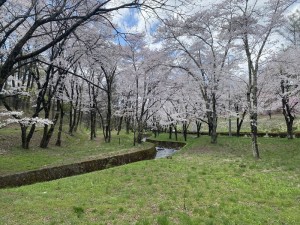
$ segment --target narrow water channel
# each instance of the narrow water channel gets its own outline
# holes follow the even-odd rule
[[[160,147],[156,147],[156,151],[157,151],[155,158],[156,159],[161,158],[165,158],[172,155],[176,152],[178,151],[178,150],[166,148]]]

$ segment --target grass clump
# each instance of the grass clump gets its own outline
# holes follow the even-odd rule
[[[162,216],[158,216],[157,220],[157,224],[160,225],[169,225],[170,223],[167,216],[163,215]]]
[[[74,206],[73,209],[74,213],[76,214],[78,218],[81,218],[82,217],[84,213],[84,209],[81,207]]]

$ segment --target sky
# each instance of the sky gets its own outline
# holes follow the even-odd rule
[[[113,18],[113,22],[116,24],[120,32],[129,33],[138,33],[145,32],[146,36],[146,43],[152,43],[154,39],[151,34],[153,33],[159,24],[159,21],[153,13],[152,15],[148,12],[142,11],[142,12],[136,9],[123,9],[116,13]],[[179,7],[180,11],[192,13],[190,12],[197,11],[197,7],[205,7],[213,2],[215,4],[223,0],[197,0],[195,1],[198,6],[183,6]],[[295,3],[288,9],[287,14],[294,13],[298,8],[300,11],[300,0]],[[181,1],[179,0],[170,0],[167,2],[171,5],[179,5]],[[157,14],[162,18],[166,18],[166,12],[162,11],[157,11]],[[159,44],[151,44],[150,47],[153,48],[159,48]],[[125,41],[120,38],[118,40],[121,44],[125,44]],[[262,4],[265,0],[258,0],[258,4]],[[116,1],[118,0],[113,0]],[[252,1],[254,0],[249,0]]]
[[[155,31],[159,24],[159,20],[154,14],[149,11],[142,11],[135,9],[123,9],[115,14],[113,18],[113,22],[118,26],[120,32],[129,33],[142,33],[144,32],[146,36],[145,39],[147,43],[153,43],[154,39],[152,35],[154,31]],[[190,0],[169,0],[167,4],[174,6],[178,6],[181,1],[186,2]],[[164,18],[166,17],[166,12],[161,10],[155,11],[159,17]],[[151,44],[150,48],[159,48],[159,44]],[[121,44],[125,44],[125,41],[119,38],[118,40]],[[185,8],[181,8],[181,10],[187,9],[186,6]],[[118,0],[113,0],[116,1]]]
[[[159,21],[153,16],[151,17],[145,13],[143,14],[139,11],[136,9],[124,9],[123,11],[122,9],[122,14],[117,14],[113,21],[117,25],[120,32],[127,33],[132,33],[132,34],[145,32],[146,36],[146,41],[149,43],[153,41],[153,37],[151,35],[156,28],[159,23]],[[125,41],[120,38],[118,40],[121,44],[125,44]]]

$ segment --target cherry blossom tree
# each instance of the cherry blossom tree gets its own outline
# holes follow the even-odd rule
[[[272,93],[272,98],[271,95],[268,99],[268,103],[273,104],[277,108],[282,110],[286,125],[288,139],[293,139],[293,124],[297,113],[299,113],[299,94],[300,90],[299,83],[299,62],[298,57],[300,50],[298,46],[292,46],[279,53],[273,58],[272,62],[268,64],[268,70],[266,75],[264,79],[269,78],[268,80],[271,87],[269,89],[269,93]]]
[[[166,91],[168,74],[170,69],[161,65],[161,59],[167,57],[164,53],[149,49],[145,44],[143,39],[143,35],[134,35],[128,38],[128,44],[125,48],[125,52],[123,61],[124,69],[121,71],[123,79],[121,83],[124,79],[129,81],[128,85],[126,86],[127,92],[126,96],[130,98],[125,100],[128,101],[125,105],[124,113],[132,115],[132,123],[135,139],[134,137],[135,142],[140,143],[142,139],[144,130],[147,125],[147,123],[164,103],[167,97],[164,93]],[[119,110],[120,113],[123,110]]]
[[[109,13],[126,8],[143,8],[151,10],[159,9],[166,5],[166,1],[161,2],[150,0],[141,2],[136,0],[120,1],[118,2],[110,0],[106,1],[86,0],[78,0],[74,1],[68,0],[58,1],[38,0],[32,1],[1,1],[0,14],[0,36],[1,63],[0,72],[0,93],[5,83],[12,72],[19,62],[24,63],[28,60],[33,60],[39,55],[71,34],[80,26],[84,23],[92,20],[97,17],[104,18],[110,22]],[[62,23],[57,27],[58,31],[63,25],[64,31],[60,33],[53,29],[49,30],[51,22]],[[54,39],[48,39],[49,32],[53,32],[57,34]],[[38,38],[45,40],[32,47],[31,43],[37,43]]]
[[[38,117],[39,113],[43,110],[42,102],[37,100],[35,105],[35,103],[35,100],[40,98],[42,92],[37,93],[37,98],[34,91],[31,92],[34,96],[29,95],[29,92],[25,92],[24,86],[17,84],[15,88],[14,82],[15,84],[17,80],[14,79],[11,85],[7,84],[8,87],[1,94],[1,99],[4,106],[8,112],[13,112],[19,109],[17,104],[9,104],[7,99],[11,98],[15,98],[17,96],[29,96],[31,102],[29,102],[35,106],[33,112],[31,117],[27,117],[29,113],[23,117],[23,113],[18,114],[14,113],[11,114],[14,119],[8,121],[11,123],[13,122],[20,124],[21,133],[22,147],[28,150],[30,141],[34,133],[36,126],[44,120]],[[39,74],[39,70],[36,64],[30,68],[30,72],[34,78],[35,74]],[[47,118],[45,121],[45,124],[50,124],[50,122]],[[30,127],[28,134],[27,132],[29,127]]]
[[[287,17],[287,21],[283,26],[283,28],[279,30],[279,33],[288,41],[288,45],[290,44],[295,46],[299,46],[300,42],[300,12],[297,8],[296,12],[293,13]]]
[[[110,142],[111,138],[112,121],[113,109],[113,95],[115,90],[115,86],[116,80],[118,73],[117,68],[118,70],[120,48],[113,44],[107,45],[97,51],[93,52],[94,66],[96,66],[93,71],[95,71],[95,75],[97,75],[97,71],[94,70],[98,69],[99,76],[98,81],[98,88],[105,93],[103,99],[104,101],[101,102],[101,106],[102,110],[97,106],[99,105],[96,100],[96,109],[100,116],[102,124],[103,130],[104,138],[106,142]],[[103,54],[103,50],[105,47],[105,54]]]
[[[235,8],[235,17],[233,17],[231,23],[237,36],[241,38],[243,49],[247,58],[248,76],[248,87],[247,98],[250,120],[252,143],[253,156],[258,159],[260,156],[257,141],[257,127],[258,105],[258,78],[260,66],[266,58],[265,55],[269,53],[268,50],[271,50],[275,43],[271,41],[272,34],[276,31],[276,29],[282,25],[285,11],[294,1],[279,0],[271,1],[264,1],[262,5],[257,1],[242,0],[240,1],[232,1]]]
[[[233,33],[231,23],[232,14],[230,10],[232,5],[225,5],[226,1],[221,4],[211,4],[209,8],[203,9],[186,18],[180,17],[175,17],[165,20],[163,25],[159,30],[157,37],[165,40],[164,44],[167,46],[165,50],[170,52],[174,57],[173,67],[179,68],[185,71],[194,78],[194,81],[198,83],[200,92],[205,103],[206,108],[207,120],[212,143],[217,143],[217,137],[218,97],[221,95],[218,93],[219,87],[229,70],[228,63],[229,54],[231,50],[233,39]]]
[[[6,85],[7,87],[8,78],[13,76],[27,66],[37,63],[44,63],[49,68],[44,72],[56,76],[58,82],[61,79],[56,73],[71,74],[76,75],[80,77],[75,68],[71,69],[67,66],[60,64],[61,57],[56,62],[45,60],[51,51],[56,48],[62,49],[65,41],[71,37],[76,38],[87,51],[91,50],[93,45],[98,42],[100,36],[92,40],[90,34],[92,30],[103,28],[103,26],[98,26],[99,21],[105,22],[118,33],[115,25],[111,22],[113,13],[118,12],[123,9],[137,8],[139,10],[144,10],[149,13],[162,8],[174,8],[164,1],[158,2],[159,1],[147,0],[142,2],[134,0],[122,1],[95,1],[97,0],[86,1],[76,0],[50,1],[46,0],[36,1],[13,1],[0,1],[0,95],[0,99],[6,98],[7,94]],[[76,84],[73,84],[76,93],[76,102],[70,111],[70,129],[75,129],[78,123],[77,108],[80,103],[82,88]],[[57,90],[63,88],[63,85],[57,84],[50,95],[49,88],[54,86],[48,85],[49,79],[44,85],[36,81],[38,85],[43,86],[43,93],[48,92],[47,97],[54,96]],[[52,101],[50,97],[46,102],[44,97],[41,103],[42,107],[36,109],[35,116],[42,110],[44,110],[47,118]],[[46,146],[51,136],[53,125],[48,131],[48,125],[45,125],[43,138],[41,146]],[[33,82],[32,73],[29,73],[27,81],[27,88]],[[70,93],[66,92],[70,99],[73,99],[72,92],[74,89],[70,89]],[[57,122],[59,108],[58,107],[55,116]],[[85,28],[91,28],[84,30],[87,32],[79,32]],[[107,70],[102,70],[104,74],[108,74]],[[12,107],[5,103],[7,109]],[[62,106],[61,102],[57,102],[58,106]],[[50,81],[56,82],[51,77]],[[91,82],[89,84],[95,87]],[[86,39],[88,35],[90,39]],[[80,57],[79,53],[76,57]]]

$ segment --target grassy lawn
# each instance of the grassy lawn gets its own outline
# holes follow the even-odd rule
[[[27,186],[0,190],[0,224],[162,224],[262,224],[299,224],[300,218],[300,139],[290,140],[275,138],[259,138],[262,159],[257,161],[252,158],[250,138],[219,137],[217,145],[211,146],[209,137],[204,136],[198,139],[190,138],[186,147],[169,159],[163,159],[139,162],[83,175]],[[161,134],[158,139],[166,139],[166,135]]]
[[[281,113],[276,113],[278,114],[272,114],[271,120],[268,115],[258,115],[258,131],[261,132],[286,132],[286,126],[285,122],[284,117]],[[218,129],[217,127],[218,132],[228,132],[228,119],[226,119],[222,117],[218,118]],[[250,130],[250,124],[249,115],[246,115],[246,116],[241,129],[241,132],[249,132]],[[300,120],[297,116],[294,121],[294,125],[295,131],[300,131]],[[232,132],[236,132],[236,118],[232,117],[231,120]],[[202,130],[204,131],[208,131],[207,125],[203,123],[202,127],[203,126]],[[192,130],[196,130],[195,125],[191,125],[190,129]]]
[[[89,140],[89,132],[83,130],[71,136],[65,133],[63,137],[63,147],[56,147],[54,144],[56,137],[54,137],[48,148],[44,149],[38,147],[41,138],[40,134],[40,130],[36,132],[33,139],[29,150],[25,150],[20,147],[21,143],[20,138],[20,132],[18,128],[7,128],[3,129],[0,129],[0,175],[46,167],[51,166],[72,163],[85,160],[92,158],[97,158],[119,153],[133,151],[151,146],[150,144],[144,144],[140,146],[133,147],[133,134],[128,135],[124,132],[117,136],[115,132],[113,134],[111,143],[105,143],[102,135],[99,131],[98,137],[92,141]]]

